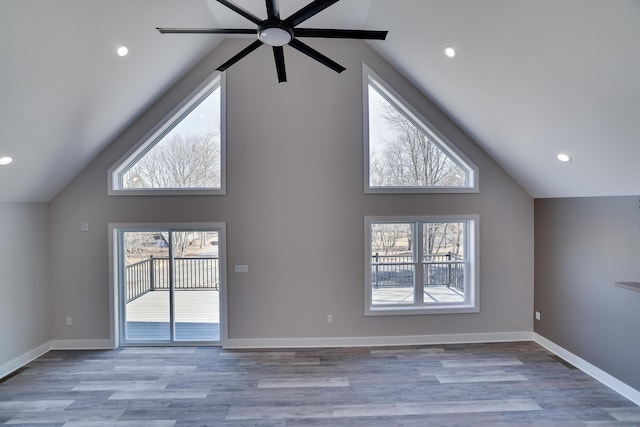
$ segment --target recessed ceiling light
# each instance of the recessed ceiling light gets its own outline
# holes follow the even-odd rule
[[[0,166],[3,166],[11,164],[13,162],[13,158],[12,158],[8,156],[2,156],[4,157],[0,157]]]
[[[126,46],[122,45],[116,48],[116,54],[122,57],[126,56],[128,54],[129,50]]]
[[[456,55],[456,51],[453,47],[447,46],[449,47],[445,47],[444,52],[445,55],[449,58],[454,58]]]
[[[561,161],[562,162],[570,162],[572,161],[572,157],[569,154],[565,153],[558,153],[556,156],[557,160]]]

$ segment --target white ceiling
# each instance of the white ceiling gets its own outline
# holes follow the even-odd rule
[[[640,63],[640,0],[562,0],[342,0],[306,22],[307,26],[389,30],[388,40],[370,44],[448,113],[534,197],[562,197],[640,194]],[[16,161],[8,167],[0,167],[0,201],[49,201],[129,124],[164,91],[222,40],[221,36],[162,36],[154,27],[253,27],[251,23],[211,0],[0,0],[0,155],[11,155]],[[264,0],[234,0],[259,17],[265,16]],[[281,0],[280,12],[286,16],[311,0]],[[557,162],[555,153],[568,150],[575,160],[567,164]],[[130,55],[122,59],[113,53],[121,42],[130,48]],[[456,48],[459,54],[452,61],[441,54],[447,44]]]

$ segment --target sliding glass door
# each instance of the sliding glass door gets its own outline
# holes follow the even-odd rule
[[[155,228],[124,228],[118,230],[119,250],[120,338],[121,344],[198,343],[216,343],[221,341],[221,313],[224,309],[221,296],[223,284],[224,228],[183,228],[159,227]]]

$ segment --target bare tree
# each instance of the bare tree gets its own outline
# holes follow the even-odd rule
[[[443,222],[441,223],[428,223],[425,228],[424,232],[425,236],[425,255],[445,255],[450,253],[459,257],[460,254],[463,236],[464,223],[460,222]]]
[[[191,242],[189,233],[185,232],[173,232],[173,248],[175,257],[183,258],[185,256],[185,252],[188,246]]]
[[[464,185],[465,173],[436,142],[432,140],[430,136],[390,104],[384,104],[383,117],[392,135],[385,138],[385,147],[381,157],[378,153],[373,152],[370,161],[370,168],[371,184],[379,186],[455,186]]]
[[[153,249],[158,247],[157,233],[149,232],[125,232],[124,237],[125,257],[126,255],[125,264],[127,265],[135,263],[149,258],[150,254],[157,254],[157,251]]]
[[[372,228],[372,251],[381,253],[386,256],[401,256],[411,254],[411,246],[412,230],[410,224],[397,223],[399,224],[390,223],[388,224],[375,224]]]
[[[125,173],[123,178],[126,188],[183,188],[220,187],[220,147],[218,136],[212,132],[202,135],[172,135],[162,140],[157,144],[142,157]]]

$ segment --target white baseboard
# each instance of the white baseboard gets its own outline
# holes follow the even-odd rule
[[[228,339],[223,342],[223,347],[230,349],[257,348],[298,348],[321,347],[346,347],[379,346],[420,345],[476,343],[522,341],[533,341],[532,331],[518,332],[488,333],[466,334],[420,335],[398,336],[352,337],[293,338],[272,338]]]
[[[9,361],[0,365],[0,378],[3,378],[8,375],[26,365],[47,352],[51,349],[51,342],[47,342]]]
[[[82,339],[78,340],[73,339],[69,340],[55,340],[51,341],[51,350],[90,350],[113,349],[115,348],[111,340],[107,339]]]
[[[605,385],[633,402],[637,405],[640,405],[640,391],[637,390],[583,359],[551,341],[540,335],[534,332],[534,341],[543,347],[570,363],[579,369]]]

